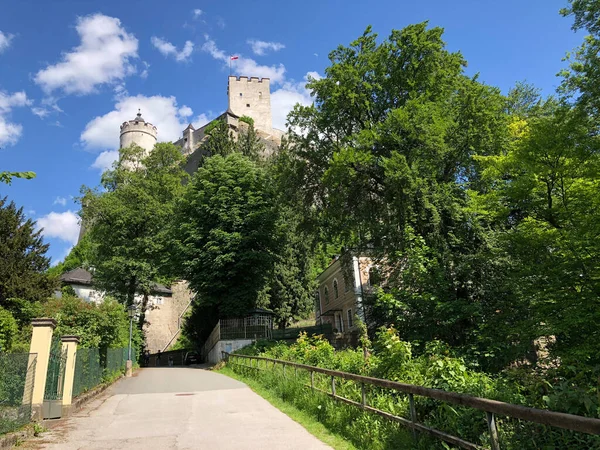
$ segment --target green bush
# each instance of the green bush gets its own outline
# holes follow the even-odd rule
[[[9,351],[18,332],[17,322],[11,313],[7,310],[1,307],[0,308],[0,351]]]

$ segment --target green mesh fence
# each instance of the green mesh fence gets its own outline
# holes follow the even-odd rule
[[[76,397],[82,393],[87,391],[101,383],[103,373],[103,369],[100,363],[100,354],[98,348],[83,348],[77,350],[74,378],[73,392],[73,396]]]
[[[0,434],[6,433],[14,430],[31,421],[31,406],[34,376],[37,354],[8,354],[0,353]]]
[[[101,355],[99,349],[95,348],[83,348],[77,350],[75,369],[73,392],[73,398],[95,387],[104,381],[112,378],[120,373],[124,373],[128,356],[128,348],[107,349],[105,355]],[[132,360],[135,365],[137,352],[132,347]]]

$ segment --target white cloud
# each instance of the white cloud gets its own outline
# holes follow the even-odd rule
[[[32,107],[31,110],[33,114],[41,118],[42,119],[46,118],[50,113],[50,110],[46,109],[48,108],[36,107]]]
[[[194,18],[196,18],[200,17],[203,13],[204,12],[200,9],[195,9],[194,8],[193,13]]]
[[[192,41],[186,41],[184,46],[182,50],[178,51],[176,47],[171,43],[163,39],[154,36],[150,39],[152,44],[162,54],[166,57],[170,56],[174,57],[176,61],[181,62],[188,60],[190,56],[193,51],[194,45]]]
[[[26,106],[31,105],[32,101],[28,99],[26,94],[23,90],[9,95],[3,92],[0,92],[0,114],[6,113],[10,112],[12,108]]]
[[[91,167],[97,169],[103,173],[103,172],[112,168],[113,163],[119,159],[119,150],[109,150],[103,152],[98,156],[94,162]]]
[[[67,200],[66,198],[58,196],[55,200],[54,199],[53,205],[60,204],[58,205],[66,206]]]
[[[10,34],[6,34],[1,31],[0,32],[0,53],[4,52],[6,50],[10,47],[12,39],[14,38],[14,35]]]
[[[285,78],[285,68],[283,64],[275,65],[271,66],[261,65],[252,59],[239,56],[239,59],[234,61],[234,73],[245,76],[265,77],[270,78],[271,82],[276,83],[282,83]],[[230,57],[222,50],[217,47],[215,41],[211,40],[209,36],[205,35],[206,41],[203,45],[202,50],[210,54],[215,59],[221,61],[227,65],[230,63]]]
[[[78,238],[80,225],[78,216],[71,210],[61,213],[51,212],[37,220],[37,228],[42,230],[42,235],[48,238],[57,238],[76,245]]]
[[[193,110],[189,107],[185,105],[178,110],[179,117],[180,115],[183,119],[184,117],[186,118],[192,115],[193,114]]]
[[[269,42],[258,40],[251,39],[246,41],[252,47],[252,51],[257,55],[262,56],[266,54],[266,52],[270,50],[275,52],[285,48],[285,45],[277,42]]]
[[[30,106],[33,103],[27,98],[26,93],[22,91],[9,94],[0,91],[0,146],[7,145],[14,145],[20,137],[23,129],[22,125],[10,122],[8,117],[13,108],[18,107]]]
[[[61,90],[67,94],[77,94],[81,95],[93,93],[99,85],[114,84],[137,71],[131,60],[137,58],[138,42],[134,35],[126,32],[119,19],[99,14],[95,14],[84,17],[78,17],[76,29],[81,39],[81,44],[63,55],[62,60],[54,65],[50,65],[36,74],[34,80],[48,94],[56,90]]]
[[[271,103],[273,127],[282,130],[286,130],[286,124],[287,116],[294,106],[298,103],[305,106],[312,104],[313,100],[305,86],[309,78],[319,79],[322,77],[316,72],[308,72],[305,76],[303,82],[285,81],[282,86],[271,94]]]
[[[87,150],[116,150],[119,146],[119,128],[122,123],[135,117],[139,107],[144,118],[158,128],[158,140],[162,142],[178,140],[188,123],[187,118],[193,115],[192,109],[184,105],[179,108],[175,97],[152,96],[148,97],[141,95],[119,98],[113,110],[88,122],[80,137],[80,141]],[[100,168],[102,163],[98,162],[95,167]],[[192,123],[198,123],[198,119]]]

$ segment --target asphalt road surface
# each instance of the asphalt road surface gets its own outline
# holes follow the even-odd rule
[[[244,384],[220,374],[197,368],[172,367],[168,368],[147,368],[139,370],[132,378],[122,379],[90,403],[67,419],[62,419],[41,437],[29,442],[26,447],[30,448],[63,450],[86,449],[262,449],[326,449],[330,448],[309,433],[301,426],[252,391]]]

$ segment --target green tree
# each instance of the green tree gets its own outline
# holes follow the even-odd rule
[[[578,111],[551,98],[528,111],[526,119],[516,120],[514,130],[517,138],[510,151],[503,155],[482,158],[487,168],[485,174],[495,188],[488,193],[473,196],[474,205],[482,206],[482,213],[494,219],[499,244],[505,258],[512,258],[509,282],[519,287],[520,295],[512,299],[513,304],[502,313],[513,310],[509,326],[515,337],[553,335],[557,338],[551,351],[562,359],[591,365],[599,362],[599,337],[596,324],[599,319],[600,269],[600,249],[596,238],[599,233],[600,181],[600,161],[597,138],[588,131],[594,128],[593,119]]]
[[[120,159],[115,169],[104,173],[102,180],[103,191],[84,188],[82,202],[84,206],[82,210],[83,221],[87,228],[93,254],[90,263],[95,268],[94,277],[99,287],[126,304],[132,304],[136,293],[143,294],[142,314],[145,309],[148,297],[155,282],[165,281],[172,273],[168,257],[169,241],[168,226],[173,215],[175,200],[180,197],[184,189],[182,182],[187,176],[181,168],[182,156],[178,148],[171,144],[157,144],[149,156],[143,157],[145,151],[138,147],[122,149]],[[142,315],[140,326],[145,322]]]
[[[276,324],[282,329],[293,322],[307,317],[314,309],[315,300],[314,293],[316,289],[314,252],[311,247],[311,242],[299,228],[300,220],[297,213],[288,207],[281,206],[275,232],[278,243],[272,273],[267,284],[268,306],[275,314]]]
[[[290,204],[303,204],[302,213],[317,235],[323,230],[325,239],[359,251],[367,251],[386,268],[386,296],[375,297],[368,320],[370,325],[396,323],[405,340],[442,339],[455,346],[470,346],[475,340],[476,332],[493,306],[497,287],[494,282],[502,270],[490,262],[490,251],[485,228],[477,221],[469,206],[467,190],[486,190],[480,162],[473,156],[500,154],[509,142],[507,102],[498,90],[464,74],[465,61],[461,54],[446,51],[441,28],[428,28],[427,22],[392,31],[389,38],[380,42],[370,28],[348,47],[340,46],[329,54],[331,64],[325,71],[325,78],[308,82],[315,100],[312,106],[297,106],[287,119],[290,126],[289,145],[283,149],[285,162],[281,162],[281,178]]]
[[[56,285],[55,279],[49,276],[46,272],[51,262],[46,255],[49,246],[43,242],[41,230],[36,230],[35,222],[30,219],[26,219],[22,208],[18,208],[13,201],[9,203],[6,197],[0,199],[0,306],[10,311],[20,323],[24,323],[30,319],[30,305],[45,299],[51,295]]]
[[[214,323],[218,318],[244,315],[257,304],[260,292],[264,289],[273,265],[276,242],[274,233],[277,216],[274,193],[264,170],[238,152],[224,156],[217,155],[207,158],[203,166],[198,169],[178,206],[174,231],[178,244],[175,248],[178,259],[181,277],[189,281],[191,289],[197,293],[197,300],[189,323],[194,324],[196,319],[206,318]],[[203,311],[202,317],[197,313]]]
[[[206,137],[201,144],[201,148],[203,152],[207,157],[215,155],[220,155],[225,156],[235,151],[235,142],[233,138],[233,134],[225,120],[221,119],[217,119],[205,127],[205,133]]]
[[[574,31],[585,30],[589,33],[580,47],[572,54],[567,54],[567,60],[570,64],[568,69],[562,71],[563,82],[560,91],[565,97],[574,99],[579,107],[583,108],[590,116],[598,117],[600,110],[600,66],[600,0],[569,0],[570,6],[560,12],[565,16],[573,16],[574,22],[572,27]]]

